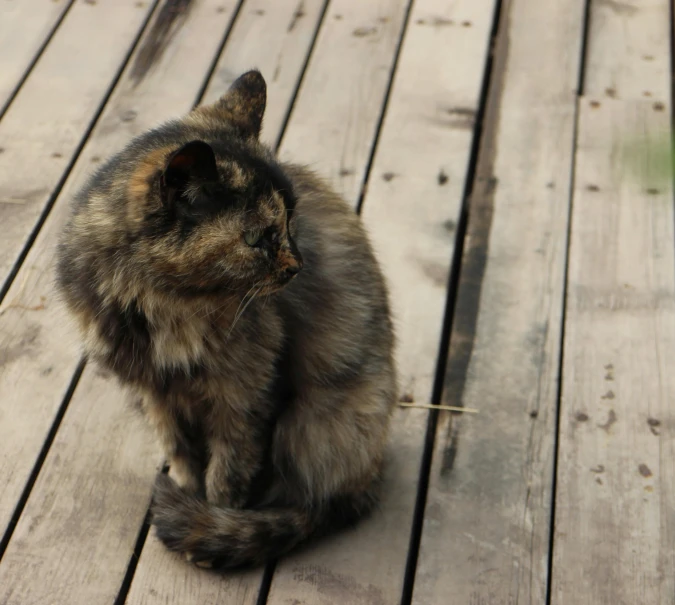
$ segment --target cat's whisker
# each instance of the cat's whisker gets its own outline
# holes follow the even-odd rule
[[[260,291],[264,285],[259,282],[255,284],[251,288],[243,298],[236,313],[227,335],[228,339],[233,330],[236,325],[246,309],[255,297]],[[255,288],[255,290],[251,296],[246,300],[249,295]]]

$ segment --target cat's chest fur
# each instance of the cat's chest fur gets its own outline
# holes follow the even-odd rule
[[[100,316],[95,346],[88,347],[102,363],[114,371],[123,381],[132,383],[148,394],[204,399],[219,399],[225,394],[238,399],[250,399],[253,393],[262,389],[274,379],[275,365],[283,344],[282,322],[274,306],[252,304],[248,310],[246,320],[232,326],[232,317],[222,312],[155,314],[146,315],[140,308],[123,311],[112,309]]]

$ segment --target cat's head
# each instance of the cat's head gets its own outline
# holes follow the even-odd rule
[[[143,150],[128,183],[128,218],[132,227],[134,259],[143,266],[153,285],[179,295],[191,297],[230,293],[243,293],[257,288],[262,294],[276,291],[291,281],[302,268],[303,261],[293,239],[294,226],[293,213],[296,200],[291,183],[271,152],[258,142],[266,100],[266,83],[258,71],[252,71],[241,76],[217,103],[194,110],[183,120],[159,130],[149,150]]]

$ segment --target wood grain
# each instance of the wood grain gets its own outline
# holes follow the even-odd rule
[[[4,113],[6,106],[55,28],[64,14],[72,3],[72,0],[22,0],[21,2],[5,0],[0,3],[0,63],[0,116]]]
[[[437,361],[451,262],[472,140],[474,123],[488,48],[494,2],[488,0],[448,3],[438,0],[416,1],[409,22],[370,178],[362,215],[389,283],[399,343],[397,355],[401,386],[407,399],[430,402]],[[285,559],[277,567],[268,601],[270,605],[293,603],[313,605],[398,603],[401,597],[427,417],[427,411],[402,409],[394,415],[383,498],[379,511],[352,530]],[[326,155],[321,135],[303,154],[316,148],[319,155]],[[461,56],[461,61],[441,61],[429,58]],[[336,95],[342,105],[345,97]]]
[[[117,390],[92,370],[85,371],[7,550],[0,564],[0,602],[4,605],[23,605],[37,603],[90,605],[111,603],[123,579],[150,497],[150,488],[160,460],[152,439],[141,428],[140,420],[132,418],[129,411],[125,412]]]
[[[305,163],[329,179],[341,194],[356,206],[358,201],[388,85],[396,48],[401,36],[401,28],[409,0],[371,0],[364,2],[349,0],[333,0],[329,6],[296,101],[294,105],[280,151],[281,159]]]
[[[55,245],[68,213],[68,198],[86,179],[93,164],[90,158],[109,152],[105,139],[98,149],[80,161],[33,248],[0,306],[0,391],[3,395],[0,413],[0,535],[4,533],[69,385],[79,359],[77,338],[67,316],[54,296],[52,266]],[[90,7],[81,9],[73,8],[54,42],[55,60],[47,52],[41,61],[46,67],[36,68],[30,77],[38,83],[27,82],[0,126],[0,139],[16,131],[11,144],[17,147],[14,154],[8,149],[4,154],[0,169],[0,191],[7,192],[9,186],[20,192],[56,181],[59,177],[54,162],[60,163],[62,169],[66,158],[51,158],[43,149],[46,143],[63,143],[66,136],[73,144],[86,125],[78,122],[82,116],[55,126],[56,130],[26,114],[31,106],[23,106],[24,100],[47,109],[46,98],[83,110],[82,101],[76,95],[83,94],[88,98],[102,94],[105,73],[87,74],[80,88],[71,83],[64,67],[55,74],[56,89],[48,95],[43,88],[50,79],[48,67],[68,50],[77,50],[77,41],[61,39],[62,34],[77,38],[112,11],[108,28],[98,52],[112,65],[107,68],[109,81],[115,71],[111,59],[116,56],[119,63],[123,57],[123,46],[131,43],[135,28],[139,28],[148,12],[123,1],[114,8],[102,7],[101,17],[96,17]],[[5,222],[0,253],[10,254],[13,245],[19,243],[18,233]],[[30,161],[30,179],[26,180],[28,165],[16,166],[15,162],[32,152],[34,156]],[[0,216],[20,206],[3,203],[0,196]],[[110,134],[109,139],[124,140],[125,131],[122,127],[116,134]],[[49,195],[50,183],[39,196],[42,201]],[[25,120],[25,136],[19,133],[21,119]],[[61,110],[56,108],[46,110],[45,116]],[[103,70],[101,62],[88,65]],[[77,79],[78,71],[70,76]],[[71,130],[79,124],[79,130]]]
[[[658,100],[668,99],[670,95],[670,3],[666,0],[631,0],[625,1],[605,0],[591,2],[584,82],[584,93],[600,99],[604,97],[627,99],[652,98]]]
[[[213,102],[227,90],[237,76],[252,68],[258,68],[268,84],[267,101],[261,137],[264,142],[272,146],[276,146],[292,104],[300,78],[323,14],[327,0],[248,0],[240,11],[223,52],[220,57],[203,99],[204,104]]]
[[[157,122],[185,113],[192,105],[234,12],[235,1],[201,0],[182,18],[167,46],[140,81],[137,76],[136,59],[153,41],[162,12],[156,14],[85,148],[0,309],[0,358],[4,363],[0,377],[0,390],[3,394],[0,423],[0,509],[3,532],[19,498],[79,360],[77,334],[53,291],[53,256],[57,238],[69,214],[69,200],[100,161]],[[87,369],[72,404],[64,418],[16,530],[17,539],[12,539],[0,565],[6,602],[29,602],[27,595],[39,595],[45,587],[33,586],[36,575],[52,578],[49,603],[83,603],[109,602],[119,587],[145,513],[159,452],[154,449],[151,462],[145,461],[146,448],[122,434],[123,396],[114,382],[97,379]],[[56,538],[70,529],[61,526],[60,513],[51,509],[52,503],[64,501],[82,489],[87,495],[77,506],[81,545],[64,535],[62,545]],[[96,587],[70,580],[75,560],[82,571],[96,575],[99,567],[109,567],[106,601]],[[132,485],[127,486],[125,476],[117,473],[109,461],[128,456],[123,447],[139,453],[139,468]],[[76,438],[84,403],[101,412],[87,417],[86,431]],[[97,528],[105,521],[108,532],[95,547],[90,542],[97,534],[87,537],[87,527]],[[28,530],[38,520],[55,538],[43,546],[43,535]],[[103,491],[109,489],[111,514],[100,510]],[[78,470],[69,474],[61,472],[64,465]],[[99,410],[100,405],[110,405],[111,410]],[[85,545],[96,553],[81,552]],[[111,554],[101,555],[106,544]],[[117,492],[121,504],[113,501]],[[91,431],[96,439],[85,437]],[[107,480],[94,480],[99,474]],[[33,602],[46,602],[37,596]]]
[[[515,0],[503,4],[476,176],[470,206],[444,391],[444,403],[481,409],[480,414],[470,417],[439,414],[413,601],[417,605],[436,603],[546,603],[546,596],[559,357],[576,97],[584,8],[581,0]]]
[[[672,186],[654,173],[654,151],[671,126],[669,114],[655,109],[650,101],[615,101],[590,98],[582,100],[580,120],[570,251],[557,483],[552,604],[583,603],[622,605],[637,603],[675,604],[674,556],[675,524],[675,414],[671,403],[675,398],[675,376],[669,366],[675,352],[675,279]],[[627,144],[639,132],[644,144],[636,175],[626,176]]]
[[[675,604],[674,550],[675,530],[675,451],[673,402],[675,380],[667,365],[675,346],[675,285],[672,172],[672,159],[663,157],[671,139],[669,2],[660,0],[643,3],[627,3],[608,11],[605,2],[592,6],[585,98],[581,99],[569,261],[561,405],[552,588],[552,604],[585,603],[621,605],[631,603]],[[608,85],[616,88],[616,95],[607,95]],[[664,171],[664,159],[671,170]]]
[[[77,2],[69,12],[0,123],[0,147],[3,151],[0,166],[0,222],[3,226],[3,240],[0,249],[0,290],[4,284],[60,179],[71,161],[106,95],[111,84],[146,18],[151,7],[147,1],[138,6],[135,0],[101,0],[93,3]]]

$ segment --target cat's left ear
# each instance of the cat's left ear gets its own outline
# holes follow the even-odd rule
[[[219,100],[218,105],[225,109],[231,122],[244,138],[259,138],[266,104],[266,83],[261,73],[255,69],[245,73],[235,80],[226,94]]]
[[[177,200],[185,197],[188,188],[218,181],[218,174],[214,152],[211,146],[203,141],[196,140],[186,144],[172,154],[169,158],[160,179],[163,202],[172,205]]]

